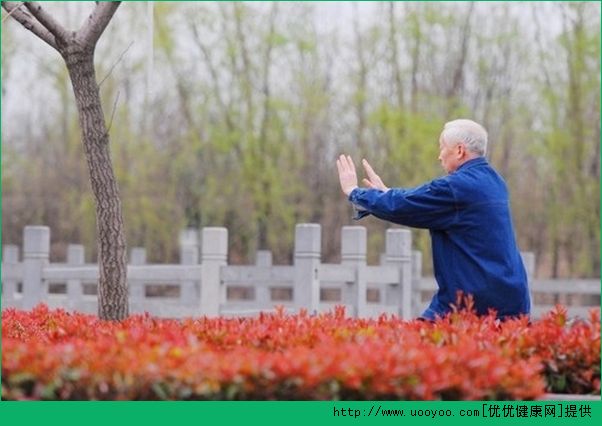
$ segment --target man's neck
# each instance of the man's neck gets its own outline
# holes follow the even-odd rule
[[[474,161],[472,160],[481,159],[485,157],[475,154],[474,155],[468,156],[467,157],[458,167],[456,170],[458,170],[460,169],[469,162]]]

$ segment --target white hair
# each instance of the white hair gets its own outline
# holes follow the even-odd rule
[[[445,124],[441,136],[442,140],[448,144],[453,144],[464,143],[468,150],[481,156],[485,155],[487,147],[488,134],[484,127],[474,121],[467,119],[456,119]]]

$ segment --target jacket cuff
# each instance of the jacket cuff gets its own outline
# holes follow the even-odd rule
[[[366,216],[370,215],[370,212],[358,204],[356,203],[358,195],[362,192],[360,188],[356,188],[348,195],[348,200],[352,203],[353,213],[352,220],[359,220]]]
[[[359,220],[367,216],[371,213],[354,204],[352,204],[353,212],[352,220]]]

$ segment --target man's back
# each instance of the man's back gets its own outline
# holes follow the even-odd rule
[[[448,183],[455,205],[454,219],[446,223],[444,227],[431,228],[435,276],[439,285],[439,291],[425,314],[431,318],[433,313],[448,311],[449,304],[454,302],[458,290],[475,295],[476,310],[483,315],[490,308],[495,308],[501,317],[516,315],[529,312],[530,306],[526,275],[519,251],[515,241],[506,186],[502,178],[490,167],[485,159],[480,157],[463,164],[457,171],[443,178]]]

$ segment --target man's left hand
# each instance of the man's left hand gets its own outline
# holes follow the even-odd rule
[[[346,155],[341,155],[337,160],[337,166],[340,184],[342,191],[348,196],[354,189],[358,187],[358,181],[355,166],[350,156]]]

